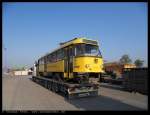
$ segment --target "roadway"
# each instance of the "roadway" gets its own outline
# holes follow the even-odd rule
[[[8,75],[2,77],[2,110],[53,110],[74,111],[77,110],[77,111],[82,110],[105,110],[120,111],[125,110],[129,111],[134,110],[140,111],[138,110],[147,110],[148,108],[148,96],[137,93],[132,93],[112,88],[108,87],[103,87],[103,84],[99,89],[99,95],[96,97],[89,97],[70,100],[65,99],[62,95],[58,94],[55,93],[37,84],[31,80],[31,76],[8,76]]]

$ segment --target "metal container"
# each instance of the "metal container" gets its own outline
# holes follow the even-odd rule
[[[146,68],[134,68],[130,69],[132,68],[128,69],[126,68],[125,70],[124,68],[123,75],[124,80],[123,85],[124,89],[128,91],[132,91],[142,93],[144,94],[148,94],[148,69]]]

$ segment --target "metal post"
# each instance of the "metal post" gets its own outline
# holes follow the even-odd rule
[[[4,48],[5,50],[5,62],[6,74],[7,72],[7,58],[6,53],[7,55],[6,50],[8,49]]]
[[[7,70],[7,63],[6,50],[7,50],[5,46],[4,48],[4,43],[3,45],[4,51],[3,49],[4,53],[4,58],[3,56],[4,60],[4,61],[3,65],[4,64],[3,68],[3,72],[4,74],[6,69]],[[7,72],[8,71],[6,71],[6,72]]]

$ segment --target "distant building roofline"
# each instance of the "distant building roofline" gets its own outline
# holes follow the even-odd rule
[[[113,62],[107,62],[103,64],[106,65],[131,65],[135,66],[135,64],[127,63],[123,64],[119,62],[115,61]]]

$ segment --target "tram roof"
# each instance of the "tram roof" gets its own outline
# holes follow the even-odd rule
[[[47,53],[40,58],[38,59],[40,59],[58,50],[67,46],[74,44],[84,43],[87,44],[98,45],[98,42],[95,40],[93,40],[85,38],[75,38],[66,42],[61,43],[58,45],[61,45],[57,48]]]

